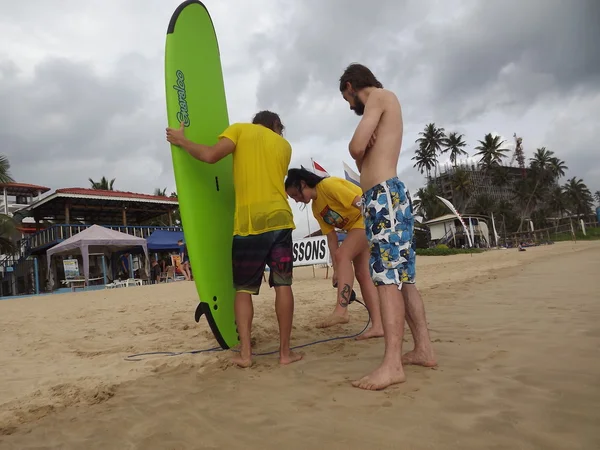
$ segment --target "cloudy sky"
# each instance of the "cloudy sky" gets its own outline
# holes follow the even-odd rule
[[[513,132],[521,136],[527,157],[541,145],[553,151],[569,165],[567,176],[581,177],[593,191],[600,189],[600,153],[596,136],[600,119],[600,4],[597,0],[487,0],[376,0],[369,2],[354,0],[205,0],[216,27],[221,52],[230,121],[248,121],[258,109],[273,109],[281,115],[294,151],[292,166],[309,165],[311,156],[333,175],[343,176],[342,160],[354,167],[346,147],[358,120],[338,93],[338,79],[347,64],[358,61],[370,67],[385,86],[397,94],[404,108],[405,134],[398,172],[413,192],[423,184],[423,178],[411,165],[417,135],[428,121],[465,135],[470,151],[487,132],[499,133],[513,149]],[[180,0],[31,0],[24,2],[0,0],[0,25],[4,37],[0,43],[0,151],[10,159],[14,179],[52,187],[89,187],[88,178],[115,177],[115,189],[151,193],[155,187],[175,189],[169,146],[165,141],[164,50],[166,27]],[[306,214],[294,207],[299,236],[307,231]]]

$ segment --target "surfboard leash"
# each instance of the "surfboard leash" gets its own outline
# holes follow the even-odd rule
[[[178,356],[186,354],[197,354],[204,353],[226,351],[220,347],[214,347],[206,349],[186,351],[177,352],[159,351],[139,353],[125,357],[125,361],[135,362],[136,361],[143,361],[138,357],[145,356],[159,355],[166,356]],[[356,298],[352,298],[349,304],[356,302],[362,305],[368,311],[368,319],[363,329],[358,333],[351,335],[328,338],[315,341],[291,347],[290,350],[294,350],[322,343],[340,340],[355,338],[365,332],[371,321],[370,314],[365,304]],[[279,349],[273,351],[257,353],[252,353],[252,356],[266,356],[278,353]],[[228,349],[235,352],[239,352],[240,350]]]

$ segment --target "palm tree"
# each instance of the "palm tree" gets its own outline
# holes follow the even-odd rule
[[[506,153],[510,150],[503,148],[504,140],[500,140],[500,135],[492,136],[491,133],[485,134],[484,141],[477,141],[481,144],[474,148],[479,151],[474,155],[482,157],[479,162],[485,169],[490,169],[494,166],[501,165],[502,159],[507,157]]]
[[[566,170],[568,170],[568,168],[565,163],[565,162],[556,157],[552,157],[550,161],[549,166],[550,170],[553,174],[556,180],[557,179],[558,179],[565,175]]]
[[[567,181],[563,189],[565,194],[568,208],[576,213],[577,217],[584,216],[590,213],[593,205],[593,198],[591,192],[582,179],[577,179],[574,177]]]
[[[530,166],[534,171],[539,170],[545,170],[550,168],[552,159],[554,154],[554,152],[547,150],[545,146],[537,149],[532,158],[530,158]]]
[[[475,198],[473,205],[469,209],[470,214],[477,214],[481,215],[490,216],[490,213],[494,211],[496,205],[496,201],[493,198],[486,194],[481,194]]]
[[[504,166],[495,166],[492,170],[491,177],[492,175],[492,182],[496,185],[501,187],[506,186],[509,184],[511,178],[510,173],[508,168]]]
[[[5,155],[0,155],[0,183],[10,183],[14,182],[14,180],[10,175],[10,163],[8,159]]]
[[[420,188],[415,195],[419,198],[413,202],[414,208],[416,213],[423,216],[425,221],[444,215],[446,211],[445,205],[437,198],[438,192],[437,187],[431,183],[424,188]]]
[[[99,182],[94,181],[91,177],[89,179],[92,189],[101,190],[114,190],[113,187],[115,179],[110,180],[110,182],[104,175]]]
[[[466,147],[466,143],[463,140],[464,135],[456,132],[451,132],[443,141],[444,148],[442,149],[442,153],[450,152],[450,160],[453,166],[456,168],[457,162],[457,158],[462,155],[468,155],[468,153],[462,148]]]
[[[594,195],[597,202],[600,203],[600,190],[598,191],[596,191]]]
[[[456,198],[455,205],[458,211],[463,211],[469,201],[469,199],[474,187],[470,173],[463,167],[457,167],[452,176],[451,185],[453,192],[453,198]]]
[[[155,188],[154,191],[153,195],[159,197],[167,197],[166,192],[167,187],[163,189],[159,188]]]
[[[17,253],[18,249],[13,239],[16,232],[16,224],[12,218],[8,215],[0,214],[0,254],[13,254]]]
[[[445,132],[444,128],[436,127],[435,123],[430,123],[425,126],[424,131],[419,133],[420,137],[415,142],[419,144],[419,150],[423,149],[424,153],[434,162],[434,173],[437,174],[437,155],[442,153],[442,147],[446,138]]]
[[[556,228],[558,228],[559,221],[567,210],[567,199],[564,190],[560,186],[556,185],[551,188],[551,189],[548,195],[547,200],[547,205],[549,212],[550,212],[557,216],[555,223]]]
[[[423,145],[420,145],[418,150],[415,151],[415,155],[410,159],[416,161],[413,167],[417,168],[422,175],[425,171],[427,174],[427,178],[430,178],[430,174],[431,170],[436,166],[437,162],[437,156],[433,153]]]

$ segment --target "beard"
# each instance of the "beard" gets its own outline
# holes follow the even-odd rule
[[[363,116],[365,108],[364,102],[363,104],[358,97],[358,95],[354,95],[353,98],[355,104],[356,105],[350,108],[359,116]]]

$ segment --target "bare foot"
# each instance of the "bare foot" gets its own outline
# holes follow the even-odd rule
[[[246,358],[241,356],[241,354],[232,358],[231,357],[231,362],[242,368],[248,368],[252,365],[252,361],[251,357]]]
[[[402,363],[408,365],[418,365],[426,367],[436,367],[437,363],[432,353],[428,354],[424,352],[417,352],[415,350],[405,353],[402,357]]]
[[[383,337],[384,333],[382,327],[377,328],[372,327],[364,333],[360,335],[355,338],[357,340],[365,340],[371,338]]]
[[[287,356],[281,356],[280,354],[280,364],[282,365],[286,365],[299,361],[303,358],[304,354],[303,353],[299,353],[291,352],[291,350]]]
[[[352,382],[353,386],[361,389],[370,390],[382,390],[394,384],[402,383],[406,381],[406,378],[402,366],[394,367],[382,364],[381,366],[370,374],[356,381]]]
[[[316,325],[317,328],[327,328],[336,325],[341,324],[345,324],[349,322],[349,317],[347,309],[343,315],[341,315],[334,313]]]

